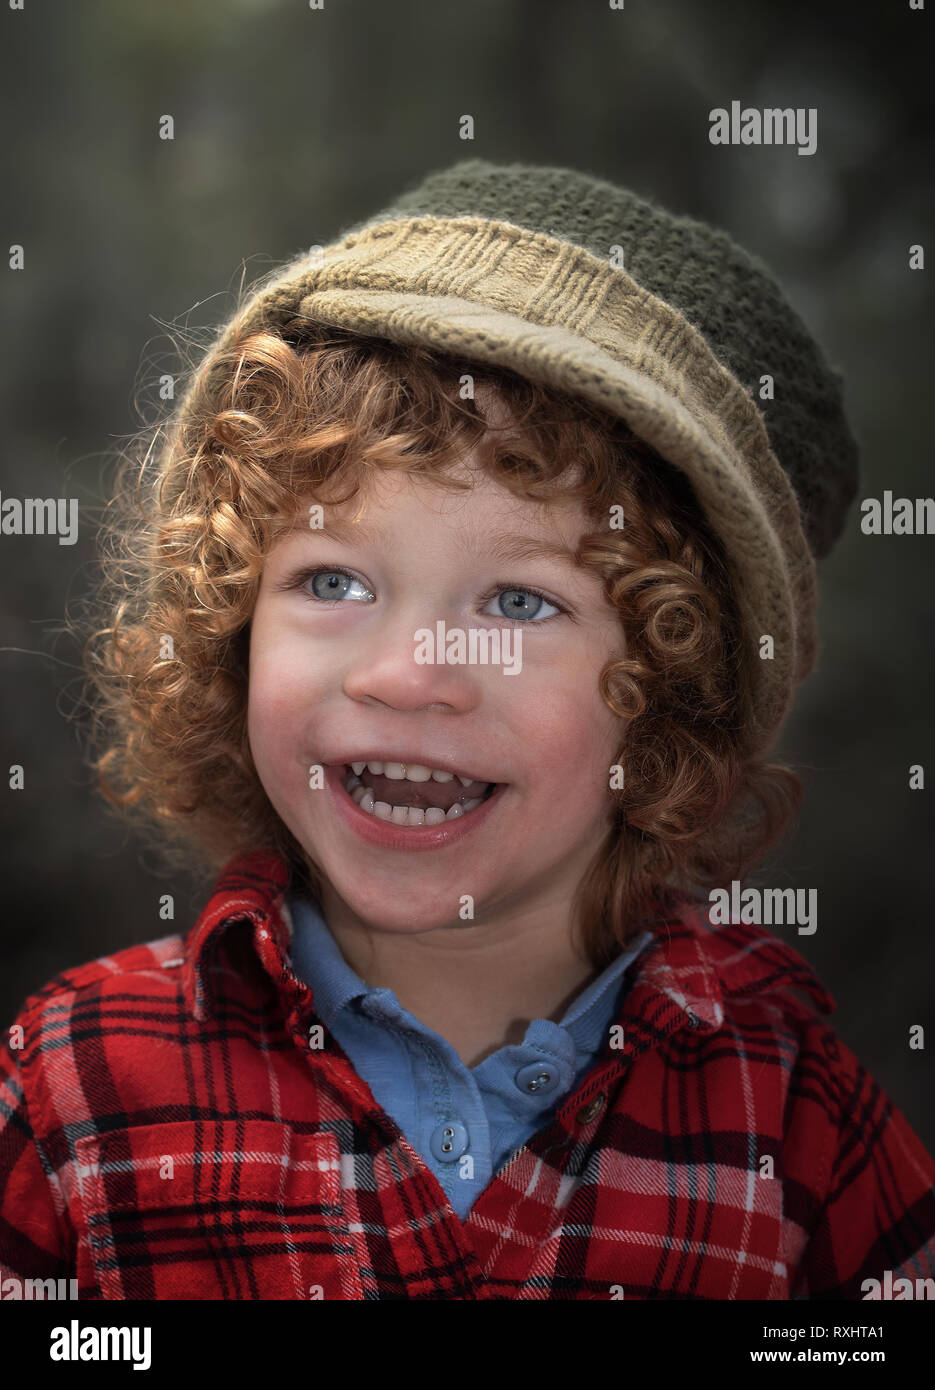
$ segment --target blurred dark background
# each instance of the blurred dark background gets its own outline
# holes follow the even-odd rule
[[[235,288],[315,242],[324,244],[427,172],[469,155],[573,166],[651,194],[673,210],[717,223],[770,265],[846,380],[849,411],[863,450],[862,483],[843,538],[821,571],[822,659],[801,692],[777,753],[804,773],[808,795],[798,829],[754,882],[819,889],[819,930],[811,938],[776,929],[816,967],[840,1006],[834,1018],[840,1033],[935,1152],[931,1051],[910,1051],[909,1026],[921,1023],[935,1040],[933,916],[923,888],[932,850],[931,791],[909,791],[909,765],[930,763],[934,537],[861,535],[860,498],[929,494],[932,391],[931,279],[907,267],[910,244],[932,242],[930,15],[900,3],[766,5],[715,0],[629,0],[620,12],[601,2],[477,0],[473,4],[330,0],[318,11],[299,0],[87,0],[82,5],[34,3],[2,16],[4,246],[25,246],[25,269],[2,277],[2,495],[79,498],[79,543],[60,546],[54,536],[2,536],[2,766],[25,765],[25,790],[5,792],[0,1018],[9,1024],[26,996],[62,968],[191,926],[202,902],[189,882],[158,875],[132,835],[103,812],[81,760],[77,729],[65,717],[81,654],[54,631],[85,591],[95,542],[94,508],[102,503],[117,443],[142,423],[134,409],[171,353],[168,324],[206,330],[228,316]],[[735,99],[744,105],[818,108],[818,153],[800,157],[794,147],[711,147],[707,113]],[[158,898],[175,893],[175,923],[158,918]],[[160,116],[174,116],[175,140],[158,139]],[[474,116],[475,140],[459,140],[459,117]]]

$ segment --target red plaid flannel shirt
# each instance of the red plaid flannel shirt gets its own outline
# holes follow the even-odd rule
[[[792,991],[804,990],[823,1013],[835,1006],[803,958],[759,926],[710,927],[701,905],[685,902],[639,958],[621,1004],[622,1048],[608,1044],[587,1077],[547,1124],[499,1170],[462,1223],[431,1172],[312,1011],[311,993],[290,968],[290,928],[281,911],[288,871],[271,852],[232,860],[191,932],[132,947],[60,974],[26,1001],[0,1052],[0,1278],[76,1279],[80,1299],[861,1299],[863,1280],[935,1277],[935,1164],[903,1116],[824,1021]]]

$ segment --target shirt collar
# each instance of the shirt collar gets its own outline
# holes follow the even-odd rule
[[[319,908],[308,900],[298,897],[290,900],[292,921],[296,930],[297,960],[301,967],[299,972],[312,988],[316,1012],[328,1028],[333,1030],[339,1012],[357,997],[394,996],[391,991],[367,984],[346,961]],[[625,969],[651,939],[651,933],[645,932],[609,964],[603,972],[582,990],[562,1017],[559,1026],[567,1028],[577,1043],[582,1044],[588,1035],[588,1023],[611,987],[618,984]]]
[[[284,903],[289,880],[289,869],[284,859],[273,850],[259,850],[235,856],[217,878],[213,892],[186,939],[185,962],[182,971],[182,986],[186,1007],[201,1022],[213,1012],[213,994],[211,986],[211,968],[228,944],[232,927],[237,923],[253,923],[252,944],[264,969],[281,983],[281,965],[291,958],[292,926]]]
[[[673,915],[653,928],[653,940],[642,953],[641,965],[631,988],[624,995],[621,1023],[637,1024],[636,1035],[628,1028],[625,1056],[637,1054],[658,1039],[682,1028],[704,1033],[717,1031],[724,1021],[724,999],[763,993],[782,994],[791,1008],[798,1007],[788,991],[803,989],[822,1012],[833,1012],[836,1002],[800,954],[761,926],[743,923],[712,927],[702,904],[683,897]],[[312,1011],[312,991],[292,971],[292,922],[286,900],[290,872],[284,859],[273,850],[258,850],[234,857],[218,877],[213,893],[187,937],[182,978],[185,1004],[199,1022],[212,1012],[211,965],[223,951],[234,923],[252,924],[251,941],[259,964],[283,995],[287,1012],[301,1001]],[[340,989],[329,1005],[340,1007]]]

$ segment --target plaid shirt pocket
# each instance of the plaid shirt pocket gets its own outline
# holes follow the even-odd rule
[[[115,1129],[83,1137],[76,1142],[77,1175],[86,1229],[79,1240],[78,1270],[81,1295],[106,1299],[362,1299],[357,1252],[343,1213],[339,1145],[332,1131],[299,1134],[285,1124],[270,1121],[213,1119]]]

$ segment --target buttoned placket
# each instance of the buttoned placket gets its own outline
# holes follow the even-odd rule
[[[465,1212],[489,1186],[495,1171],[490,1127],[479,1087],[487,1081],[484,1069],[491,1057],[467,1072],[449,1042],[421,1025],[401,1007],[390,990],[370,989],[355,1001],[364,1014],[381,1022],[413,1071],[413,1095],[420,1110],[419,1134],[427,1133],[427,1153],[422,1153],[448,1200]],[[598,1120],[607,1103],[610,1088],[619,1079],[627,1060],[624,1055],[607,1061],[600,1075],[602,1086],[573,1108],[576,1051],[573,1039],[565,1026],[539,1019],[530,1024],[524,1042],[511,1048],[510,1105],[526,1105],[531,1120],[541,1114],[542,1122],[519,1148],[502,1157],[496,1171],[516,1157],[547,1123],[547,1113],[579,1135]],[[311,988],[293,971],[288,940],[266,928],[259,930],[260,941],[272,941],[279,967],[275,977],[281,1002],[288,1006],[289,1029],[297,1045],[308,1054],[308,1031],[316,1022],[341,1046],[323,1020],[317,1017],[310,1001]],[[373,1120],[377,1120],[385,1142],[388,1122],[396,1133],[406,1135],[396,1119],[380,1106],[378,1115],[366,1104],[368,1088],[349,1057],[346,1064],[342,1058],[339,1067],[329,1067],[330,1082],[341,1084]],[[673,1006],[672,1027],[694,1028],[699,1022],[690,1008]],[[497,1077],[492,1090],[504,1094],[503,1078]],[[444,1061],[446,1057],[457,1079],[453,1082]],[[429,1124],[423,1123],[425,1106],[430,1107]],[[566,1148],[570,1137],[557,1144]],[[315,1060],[322,1065],[324,1053]]]

